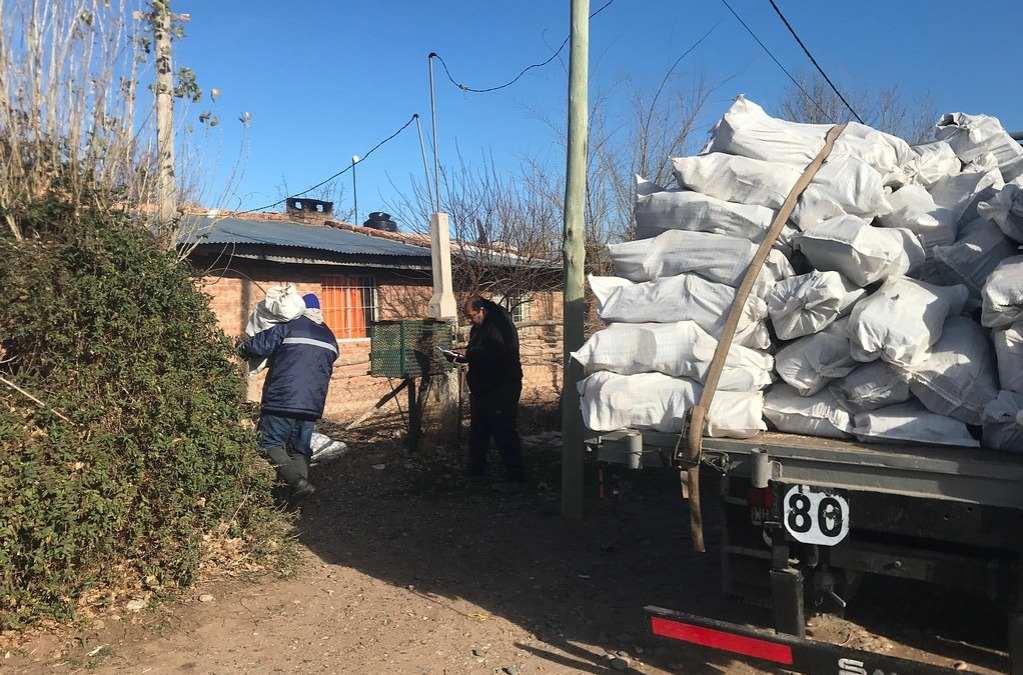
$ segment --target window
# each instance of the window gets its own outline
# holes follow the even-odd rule
[[[519,324],[526,320],[528,316],[528,303],[523,296],[505,296],[498,294],[494,294],[491,299],[496,303],[508,310],[509,315],[514,323]]]
[[[368,337],[368,326],[376,319],[377,299],[376,285],[373,277],[338,276],[324,276],[321,288],[321,310],[325,321],[338,339]]]

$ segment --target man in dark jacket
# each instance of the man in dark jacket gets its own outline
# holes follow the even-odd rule
[[[289,508],[293,508],[316,491],[308,479],[311,454],[311,440],[314,424],[323,414],[333,364],[338,355],[337,341],[331,330],[324,324],[317,295],[307,293],[303,298],[307,309],[305,313],[289,321],[273,325],[243,342],[241,348],[245,357],[268,358],[268,372],[263,386],[257,444],[261,453],[276,468],[278,477],[290,487]]]
[[[470,431],[467,474],[470,480],[484,476],[491,437],[496,446],[504,466],[506,482],[497,487],[516,489],[525,485],[526,474],[523,462],[522,445],[517,429],[517,414],[522,385],[522,376],[517,329],[505,309],[492,301],[475,296],[466,302],[463,312],[472,324],[465,356],[456,360],[468,363],[467,380],[471,394],[470,409]]]

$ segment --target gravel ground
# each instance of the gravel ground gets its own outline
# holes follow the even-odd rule
[[[503,495],[485,487],[468,488],[459,478],[460,453],[438,449],[409,453],[403,448],[400,432],[384,424],[349,434],[331,433],[349,444],[349,453],[313,469],[319,491],[304,508],[295,526],[302,557],[297,574],[289,578],[207,579],[180,601],[151,610],[126,605],[85,625],[33,633],[6,643],[1,673],[46,673],[85,670],[95,673],[366,673],[426,674],[637,673],[782,673],[766,664],[654,637],[649,632],[643,606],[654,605],[760,627],[771,626],[771,612],[723,597],[716,544],[720,537],[715,508],[705,503],[708,553],[695,553],[691,547],[686,503],[679,497],[677,477],[668,473],[607,471],[602,499],[595,466],[587,469],[586,517],[576,521],[561,516],[557,468],[561,437],[552,433],[527,436],[533,485],[523,494]],[[818,616],[811,621],[810,637],[986,675],[1006,671],[1004,617],[977,599],[937,593],[933,589],[873,585],[867,580],[844,619]],[[705,502],[716,492],[713,476],[706,471]]]

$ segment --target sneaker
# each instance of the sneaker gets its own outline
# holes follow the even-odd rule
[[[305,479],[300,478],[291,488],[287,506],[288,510],[294,510],[309,497],[316,492],[315,486]]]
[[[491,486],[494,491],[507,495],[518,494],[524,492],[527,487],[526,483],[522,481],[503,481],[494,484]]]

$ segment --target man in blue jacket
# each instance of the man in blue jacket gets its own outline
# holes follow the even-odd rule
[[[309,481],[309,464],[312,453],[311,438],[315,421],[322,417],[334,361],[338,355],[337,339],[323,320],[316,294],[303,295],[307,311],[292,320],[274,325],[245,340],[240,347],[246,357],[267,358],[268,370],[262,392],[258,446],[262,455],[276,468],[279,479],[290,487],[288,506],[291,510],[316,491]]]

